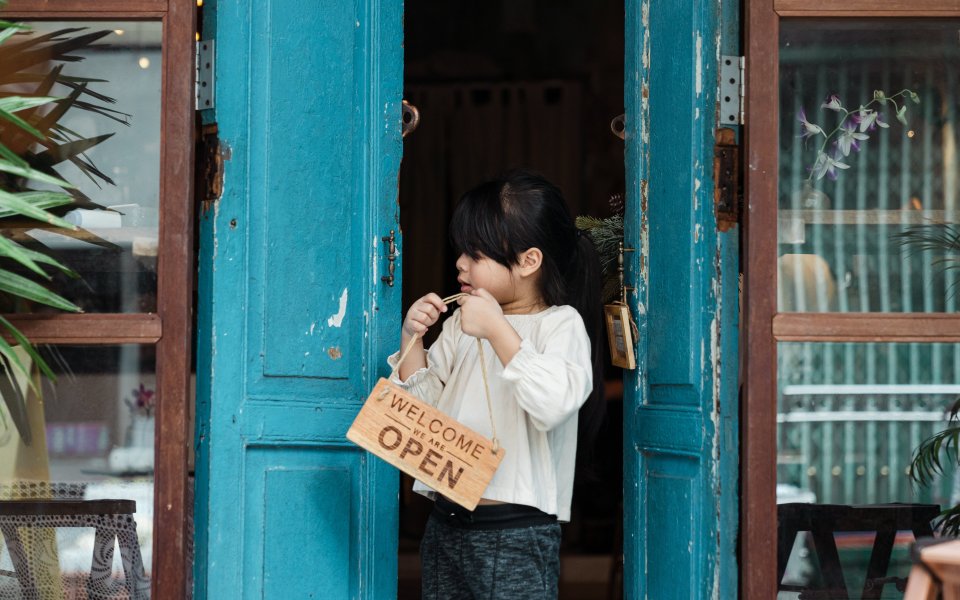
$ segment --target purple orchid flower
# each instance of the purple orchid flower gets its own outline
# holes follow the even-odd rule
[[[835,111],[839,112],[843,109],[842,104],[838,95],[836,94],[830,94],[826,99],[821,105],[821,108]]]
[[[890,128],[883,114],[876,109],[888,103],[892,106],[897,120],[906,127],[908,123],[906,115],[908,101],[920,103],[919,94],[911,90],[903,90],[889,96],[882,90],[874,90],[873,100],[854,109],[845,108],[839,95],[831,92],[820,105],[820,109],[833,111],[840,114],[837,118],[837,124],[826,128],[808,119],[803,108],[799,108],[797,119],[802,124],[801,137],[805,139],[821,135],[825,138],[819,146],[814,163],[807,169],[809,173],[808,181],[814,179],[819,180],[826,177],[836,181],[840,171],[851,168],[843,160],[853,152],[860,152],[861,143],[870,138],[867,132],[874,131],[878,128]]]
[[[135,400],[132,404],[128,402],[128,405],[133,409],[137,409],[147,415],[145,416],[150,416],[153,410],[155,403],[155,391],[149,390],[141,383],[138,389],[131,390]]]
[[[801,108],[798,115],[798,120],[803,124],[803,129],[801,133],[801,137],[806,138],[822,134],[826,135],[820,126],[808,121],[805,114],[805,110]]]
[[[851,115],[852,119],[858,124],[860,133],[868,130],[873,131],[878,126],[882,128],[887,128],[890,126],[884,122],[880,113],[874,110],[865,108],[861,105],[860,109]]]
[[[844,122],[841,128],[835,144],[841,155],[844,157],[848,156],[852,150],[860,151],[859,141],[870,139],[867,134],[857,132],[857,124],[849,120]]]
[[[836,180],[838,175],[838,169],[849,169],[848,165],[837,160],[826,153],[820,153],[815,163],[811,169],[811,175],[818,180],[827,175],[831,180]]]

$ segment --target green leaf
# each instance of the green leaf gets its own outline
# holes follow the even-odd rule
[[[3,236],[0,236],[0,256],[10,258],[25,267],[45,278],[50,280],[50,277],[34,260],[27,252],[29,251],[17,243]]]
[[[69,189],[76,188],[72,184],[57,177],[42,172],[27,166],[20,166],[5,160],[0,160],[0,171],[9,173],[23,177],[35,181],[58,186]]]
[[[81,275],[69,267],[61,263],[56,259],[43,253],[31,250],[18,244],[19,249],[36,263],[48,265],[59,270],[65,274],[72,278],[79,278]]]
[[[9,24],[8,22],[0,21],[0,28],[3,28],[0,31],[0,44],[1,44],[12,36],[17,34],[20,30],[27,29],[24,27],[18,26],[14,24]]]
[[[59,295],[24,277],[4,269],[0,269],[0,290],[25,299],[33,301],[66,311],[75,312],[82,312],[79,307]]]
[[[0,315],[0,325],[6,327],[10,334],[31,358],[38,367],[51,382],[56,382],[56,375],[52,370],[48,364],[36,350],[26,337],[11,323]]]
[[[5,351],[0,348],[0,365],[6,377],[9,388],[4,387],[0,381],[0,398],[4,402],[18,432],[24,443],[28,446],[32,443],[32,434],[26,408],[26,403],[22,389],[17,384],[14,375],[11,371],[16,368],[11,362],[12,351]]]
[[[30,30],[32,28],[30,26],[20,23],[13,22],[4,20],[0,20],[0,29],[26,30]],[[0,3],[0,9],[6,4],[6,1]]]
[[[35,97],[13,96],[0,98],[0,111],[14,113],[19,111],[44,105],[59,99],[59,98],[47,96]]]
[[[15,165],[19,165],[23,167],[29,167],[28,163],[0,141],[0,157]]]
[[[73,199],[67,194],[56,192],[23,192],[15,194],[0,190],[0,206],[13,214],[18,214],[67,229],[76,230],[78,227],[43,209],[71,203]],[[0,210],[0,217],[4,216],[3,210]]]
[[[44,277],[49,280],[50,277],[38,264],[44,264],[55,268],[67,275],[73,278],[78,278],[79,274],[50,256],[27,248],[10,239],[0,235],[0,256],[8,257]]]
[[[12,97],[0,98],[0,118],[7,120],[26,132],[41,140],[45,139],[44,134],[25,120],[14,114],[16,112],[41,106],[57,100],[57,98],[43,96],[36,97],[10,96]]]
[[[4,337],[0,334],[0,353],[6,358],[16,371],[25,377],[31,389],[36,392],[38,391],[35,385],[28,369],[22,362],[11,344],[8,343]],[[4,325],[11,331],[11,336],[16,329],[8,322]],[[36,354],[35,350],[31,346],[27,354]],[[17,332],[22,337],[23,337],[18,330]]]

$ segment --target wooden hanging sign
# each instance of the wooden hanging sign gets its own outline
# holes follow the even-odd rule
[[[347,433],[348,439],[391,464],[446,497],[469,510],[474,510],[504,455],[502,447],[494,454],[492,441],[470,429],[382,377],[367,399]]]

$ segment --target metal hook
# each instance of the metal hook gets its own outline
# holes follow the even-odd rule
[[[613,118],[610,123],[610,128],[613,134],[622,140],[626,139],[625,138],[625,114],[621,114]]]
[[[405,137],[414,131],[418,127],[420,120],[420,116],[418,108],[405,100],[402,100],[401,129],[402,137]]]

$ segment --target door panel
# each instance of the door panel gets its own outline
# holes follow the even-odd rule
[[[380,278],[387,265],[385,236],[397,228],[396,184],[400,157],[400,115],[402,80],[402,3],[394,0],[305,4],[276,0],[260,6],[205,5],[205,21],[219,53],[215,109],[204,116],[217,124],[225,170],[223,197],[202,219],[201,298],[198,382],[198,515],[197,596],[277,598],[307,597],[383,599],[396,595],[397,471],[345,441],[345,433],[383,366],[399,330],[399,281],[389,288]]]
[[[626,38],[627,194],[626,245],[640,250],[628,255],[628,275],[637,291],[630,295],[639,328],[637,371],[628,372],[625,388],[625,464],[624,468],[625,598],[736,598],[737,429],[737,228],[719,234],[714,210],[713,151],[715,140],[721,16],[721,4],[708,0],[691,3],[648,3],[628,1]]]

